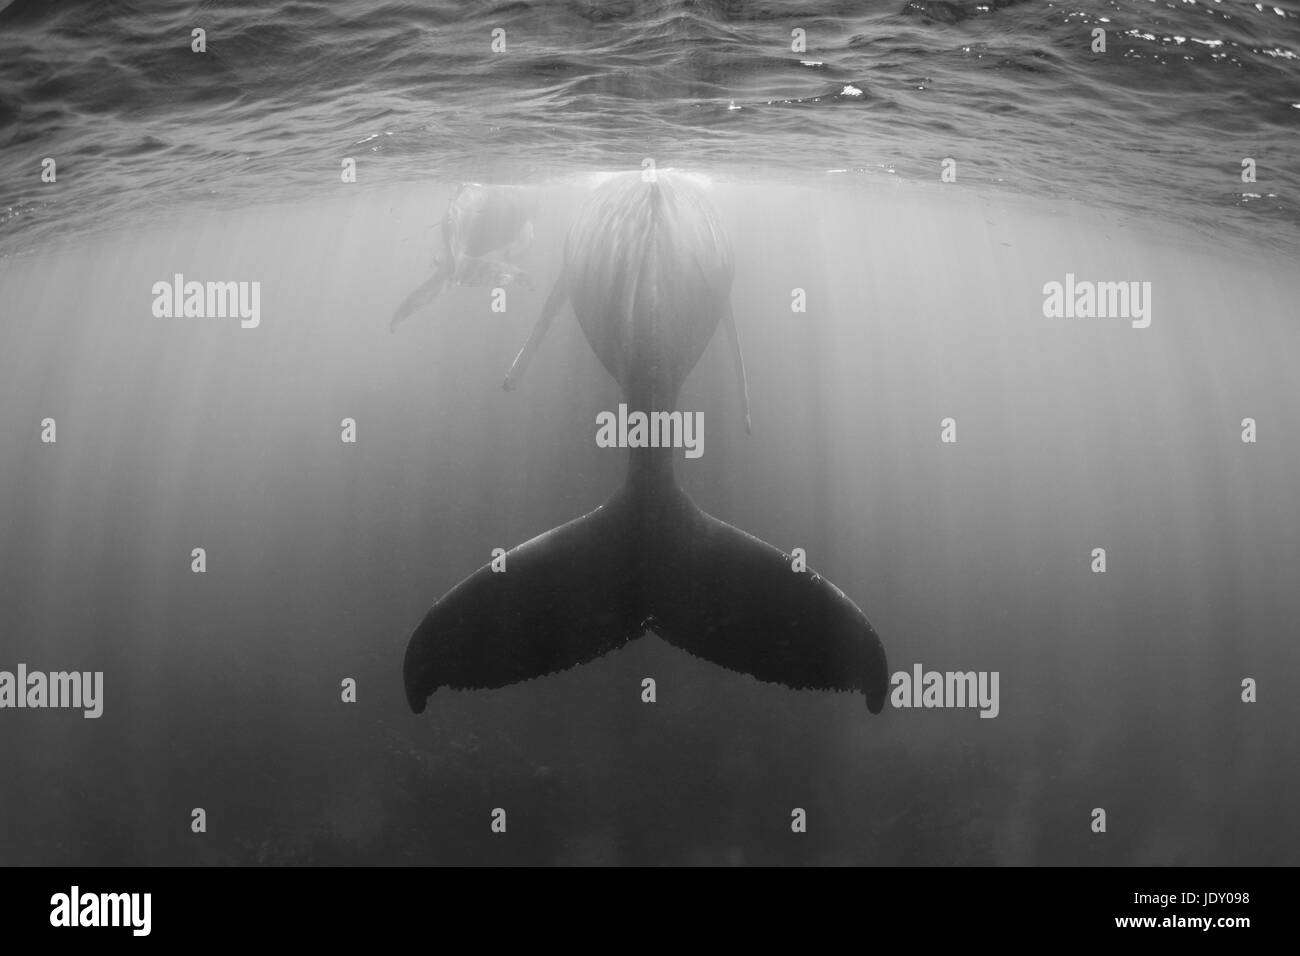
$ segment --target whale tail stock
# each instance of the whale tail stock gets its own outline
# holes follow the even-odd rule
[[[881,711],[889,683],[884,648],[862,611],[836,587],[814,571],[793,572],[790,555],[700,510],[675,484],[639,486],[631,481],[601,508],[519,545],[505,555],[503,571],[485,565],[456,586],[430,609],[408,643],[403,670],[407,699],[414,713],[423,712],[428,696],[438,689],[497,688],[587,663],[651,630],[670,644],[722,667],[787,687],[862,692],[871,713]]]

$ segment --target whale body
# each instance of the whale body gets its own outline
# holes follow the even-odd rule
[[[884,646],[861,610],[842,591],[812,569],[796,573],[791,555],[702,511],[676,483],[672,448],[630,448],[626,482],[603,506],[509,550],[502,574],[484,565],[432,606],[408,642],[403,671],[408,704],[419,714],[436,689],[496,688],[584,664],[650,631],[674,646],[723,667],[788,687],[862,692],[872,714],[881,711],[889,684]],[[679,389],[720,324],[733,345],[739,382],[745,388],[744,367],[729,298],[735,263],[729,241],[704,193],[687,179],[660,172],[650,180],[635,172],[607,180],[576,215],[565,243],[564,268],[504,384],[514,389],[556,314],[568,300],[590,345],[622,389],[629,407],[647,412],[673,409]]]

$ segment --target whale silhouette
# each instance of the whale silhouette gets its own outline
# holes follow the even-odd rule
[[[870,713],[881,711],[889,682],[884,647],[862,611],[833,584],[813,571],[794,572],[790,555],[702,511],[676,483],[670,448],[631,447],[626,482],[603,506],[509,550],[502,574],[485,565],[453,588],[430,609],[408,642],[403,671],[408,704],[418,714],[436,689],[497,688],[584,664],[652,630],[671,645],[720,666],[787,687],[863,692]],[[729,298],[735,262],[728,239],[704,194],[688,178],[661,171],[649,182],[636,172],[607,179],[574,218],[565,243],[563,270],[505,381],[514,388],[551,322],[568,299],[592,348],[620,386],[630,409],[672,410],[681,385],[721,323],[733,346],[742,389],[746,379]]]
[[[467,286],[504,286],[514,283],[527,287],[531,285],[530,277],[510,261],[531,244],[533,233],[532,220],[535,210],[535,201],[530,190],[519,186],[464,183],[459,186],[441,223],[443,251],[436,259],[432,276],[410,293],[396,309],[390,321],[391,332],[412,314],[435,299],[448,284]]]

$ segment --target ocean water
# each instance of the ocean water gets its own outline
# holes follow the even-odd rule
[[[0,709],[0,862],[28,864],[581,863],[798,864],[1294,864],[1300,854],[1295,807],[1300,542],[1297,224],[1300,7],[1221,2],[320,4],[17,3],[0,8],[0,666],[105,672],[104,714]],[[869,716],[859,695],[789,690],[689,657],[650,634],[585,666],[495,691],[438,691],[418,717],[405,705],[400,669],[407,638],[430,604],[490,556],[600,505],[622,483],[626,452],[595,447],[595,416],[620,396],[566,309],[516,392],[500,383],[560,270],[566,226],[600,174],[641,168],[644,159],[701,175],[736,248],[733,298],[748,369],[753,431],[748,436],[725,342],[712,342],[679,399],[706,420],[704,456],[676,462],[680,482],[703,509],[788,551],[795,547],[863,609],[883,639],[891,668],[998,671],[1000,711],[893,708]],[[491,289],[455,286],[390,334],[392,310],[432,272],[441,216],[462,180],[530,185],[538,197],[534,241],[519,262],[536,280],[493,312]],[[261,320],[155,318],[151,286],[175,275],[261,282]],[[1046,318],[1043,285],[1066,278],[1151,282],[1149,328],[1121,318]],[[207,53],[190,52],[192,28],[207,30]],[[793,807],[807,810],[807,833],[790,832]],[[207,550],[207,573],[191,573],[192,548]],[[357,421],[356,444],[339,441],[343,418]],[[645,676],[657,679],[657,703],[640,700]],[[496,807],[508,811],[507,834],[489,829]],[[939,441],[944,418],[956,420],[957,443]],[[1242,703],[1243,679],[1258,681],[1258,702]],[[207,833],[191,832],[193,808],[206,809]],[[1095,27],[1107,30],[1107,53],[1089,49]],[[356,159],[357,182],[340,181],[343,158]],[[342,679],[356,680],[357,702],[340,701]],[[57,443],[41,442],[43,419],[57,421]]]

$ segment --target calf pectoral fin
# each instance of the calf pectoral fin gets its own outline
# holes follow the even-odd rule
[[[504,257],[512,261],[530,247],[534,238],[534,227],[531,220],[526,220],[514,240],[506,248]]]
[[[566,669],[593,660],[642,633],[644,615],[637,613],[634,562],[617,508],[606,506],[521,544],[504,555],[503,571],[485,565],[454,588],[431,608],[408,642],[403,670],[406,695],[413,712],[423,712],[428,696],[439,688],[496,688]]]
[[[733,310],[729,302],[722,320],[724,329],[733,352],[735,373],[739,381],[743,406],[745,428],[747,433],[751,433],[750,406],[746,371],[737,327]]]
[[[671,556],[666,556],[651,601],[652,629],[670,644],[726,668],[792,688],[861,691],[872,714],[882,710],[889,679],[884,647],[862,611],[833,584],[811,571],[793,571],[791,557],[759,539],[699,511],[692,533],[680,537]]]
[[[416,311],[430,302],[440,294],[446,284],[448,276],[447,272],[440,263],[432,276],[408,295],[395,311],[390,321],[390,332],[394,331],[403,321]]]
[[[568,289],[566,276],[562,273],[553,286],[528,339],[516,357],[503,383],[504,390],[510,391],[515,388],[531,361],[533,356],[557,314],[568,299]]]

